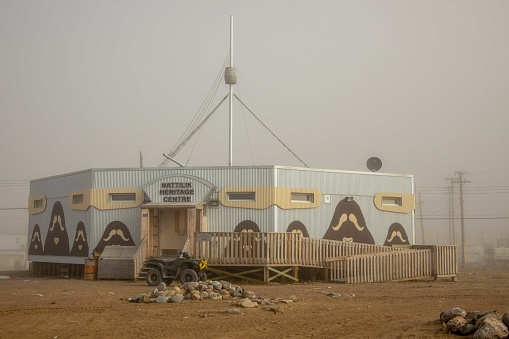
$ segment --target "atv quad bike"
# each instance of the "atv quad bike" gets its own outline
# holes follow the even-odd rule
[[[145,261],[144,266],[151,269],[146,274],[146,280],[148,285],[153,286],[159,285],[163,281],[169,285],[174,280],[178,280],[182,283],[190,282],[205,281],[207,280],[206,269],[207,271],[207,262],[204,258],[200,260],[192,258],[187,252],[181,252],[179,257],[175,258],[170,258],[150,257]]]

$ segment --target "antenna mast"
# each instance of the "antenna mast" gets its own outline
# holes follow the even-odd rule
[[[232,166],[233,160],[233,85],[235,85],[237,81],[237,77],[236,70],[233,65],[233,17],[231,14],[230,19],[230,66],[225,68],[225,83],[229,85],[229,166]]]

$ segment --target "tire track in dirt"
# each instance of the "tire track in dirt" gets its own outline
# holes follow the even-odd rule
[[[113,308],[110,306],[107,307],[81,307],[59,308],[40,308],[20,309],[8,310],[0,311],[0,316],[15,315],[32,315],[36,314],[38,315],[42,314],[67,313],[72,314],[76,313],[81,314],[95,314],[102,313]]]

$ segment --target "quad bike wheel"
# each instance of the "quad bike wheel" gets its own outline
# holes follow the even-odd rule
[[[202,272],[199,276],[199,281],[202,282],[206,282],[207,280],[207,274],[204,272]]]
[[[161,273],[159,270],[154,268],[154,269],[149,270],[146,275],[146,281],[149,286],[154,286],[158,285],[162,282],[162,278]]]
[[[181,283],[183,284],[187,282],[197,282],[198,280],[198,275],[194,270],[190,269],[187,269],[183,271],[180,276]]]

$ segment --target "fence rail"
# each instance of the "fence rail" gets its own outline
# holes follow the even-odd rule
[[[327,259],[330,269],[331,281],[350,283],[383,282],[387,281],[415,279],[428,277],[432,276],[432,250],[404,250],[384,253],[379,253],[360,255],[338,258],[333,258]]]
[[[147,241],[146,237],[144,237],[139,246],[133,258],[134,265],[134,277],[136,277],[140,271],[144,264],[144,262],[146,258],[145,254],[147,251],[146,247],[147,245]]]
[[[325,268],[329,270],[331,280],[349,283],[376,282],[410,279],[428,277],[457,277],[457,265],[456,246],[413,246],[402,248],[310,238],[304,237],[298,233],[248,232],[204,232],[198,234],[196,238],[196,255],[207,258],[209,265],[226,266],[304,266]]]

